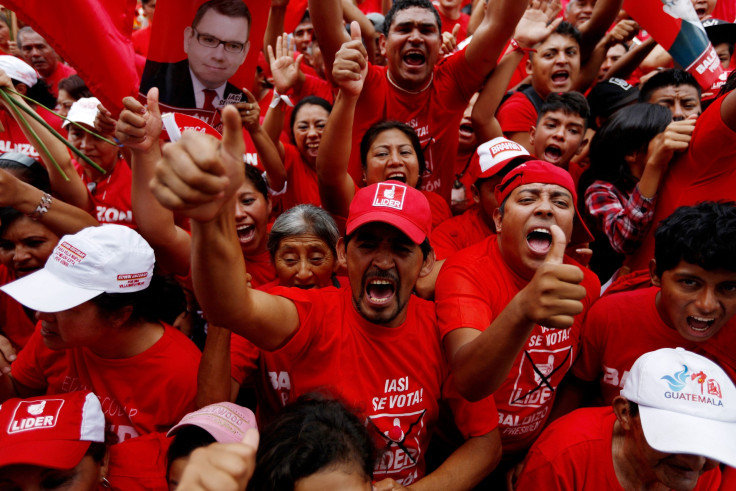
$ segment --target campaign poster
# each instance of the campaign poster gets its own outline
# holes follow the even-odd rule
[[[706,34],[690,0],[625,0],[623,7],[631,16],[644,29],[661,45],[667,50],[676,62],[695,77],[702,88],[708,89],[718,80],[723,71],[718,57]]]
[[[140,94],[143,98],[151,87],[158,87],[162,112],[178,112],[196,117],[217,129],[221,128],[220,111],[225,105],[247,101],[242,88],[252,89],[258,58],[258,54],[261,49],[270,6],[270,0],[158,0],[152,30],[148,54],[140,85]]]

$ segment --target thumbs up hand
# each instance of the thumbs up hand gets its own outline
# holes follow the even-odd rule
[[[537,269],[530,283],[520,292],[522,304],[522,311],[529,321],[550,328],[567,328],[573,324],[574,316],[582,312],[583,308],[582,300],[586,295],[585,288],[580,284],[584,277],[582,270],[576,266],[563,263],[567,241],[566,237],[561,228],[553,224],[550,228],[552,239],[551,247],[544,261]]]
[[[357,97],[361,92],[368,68],[367,53],[361,38],[361,32],[359,24],[353,20],[351,27],[351,40],[343,44],[335,56],[332,75],[334,82],[342,93]]]
[[[223,136],[221,141],[212,136],[192,131],[185,131],[178,142],[165,145],[162,150],[163,155],[156,165],[156,174],[150,185],[155,196],[163,206],[182,213],[197,221],[209,221],[218,216],[245,179],[243,158],[244,146],[240,116],[235,106],[229,105],[222,110]]]

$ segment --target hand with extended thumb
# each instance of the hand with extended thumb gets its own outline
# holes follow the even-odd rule
[[[244,146],[241,121],[238,110],[229,104],[222,110],[223,136],[221,141],[212,136],[192,131],[185,131],[178,142],[165,145],[162,150],[163,155],[156,166],[156,173],[151,183],[151,188],[155,196],[163,206],[182,213],[197,221],[209,221],[221,213],[225,205],[235,193],[244,180],[244,169],[243,156]]]
[[[358,96],[362,90],[363,85],[368,69],[368,62],[367,53],[361,37],[361,32],[359,24],[354,20],[351,24],[351,40],[343,44],[335,56],[332,75],[334,82],[343,93],[354,96]]]
[[[585,288],[580,284],[584,277],[582,270],[577,266],[569,264],[564,264],[564,257],[567,244],[567,239],[561,228],[556,225],[551,225],[550,230],[552,237],[551,246],[543,263],[539,266],[530,282],[521,292],[523,310],[528,320],[548,328],[566,328],[571,326],[574,320],[574,316],[582,312],[584,306],[580,300],[584,298],[586,294]]]

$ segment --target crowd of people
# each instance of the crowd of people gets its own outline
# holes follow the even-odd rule
[[[19,28],[0,15],[0,489],[365,490],[736,490],[736,100],[734,64],[736,6],[727,0],[664,1],[664,12],[688,10],[701,21],[725,74],[706,88],[626,13],[620,0],[271,0],[262,51],[251,50],[254,22],[247,0],[198,0],[183,33],[184,60],[145,62],[138,96],[121,100],[122,111],[114,115],[57,52],[64,39],[44,39],[32,22]],[[146,0],[129,43],[143,57],[166,18],[154,17],[157,0]],[[177,132],[168,113],[180,111],[211,122],[209,130]],[[240,88],[230,81],[252,56],[259,59],[251,88]]]

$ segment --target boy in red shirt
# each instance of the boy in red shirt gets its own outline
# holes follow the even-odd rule
[[[682,207],[661,223],[656,232],[655,257],[649,266],[653,287],[604,296],[589,311],[581,330],[581,353],[571,372],[582,381],[600,384],[604,404],[609,404],[623,386],[635,359],[646,352],[665,347],[682,347],[716,360],[736,380],[736,358],[733,351],[736,335],[736,261],[731,248],[736,238],[736,205],[732,202],[725,203],[705,202],[693,207]]]

